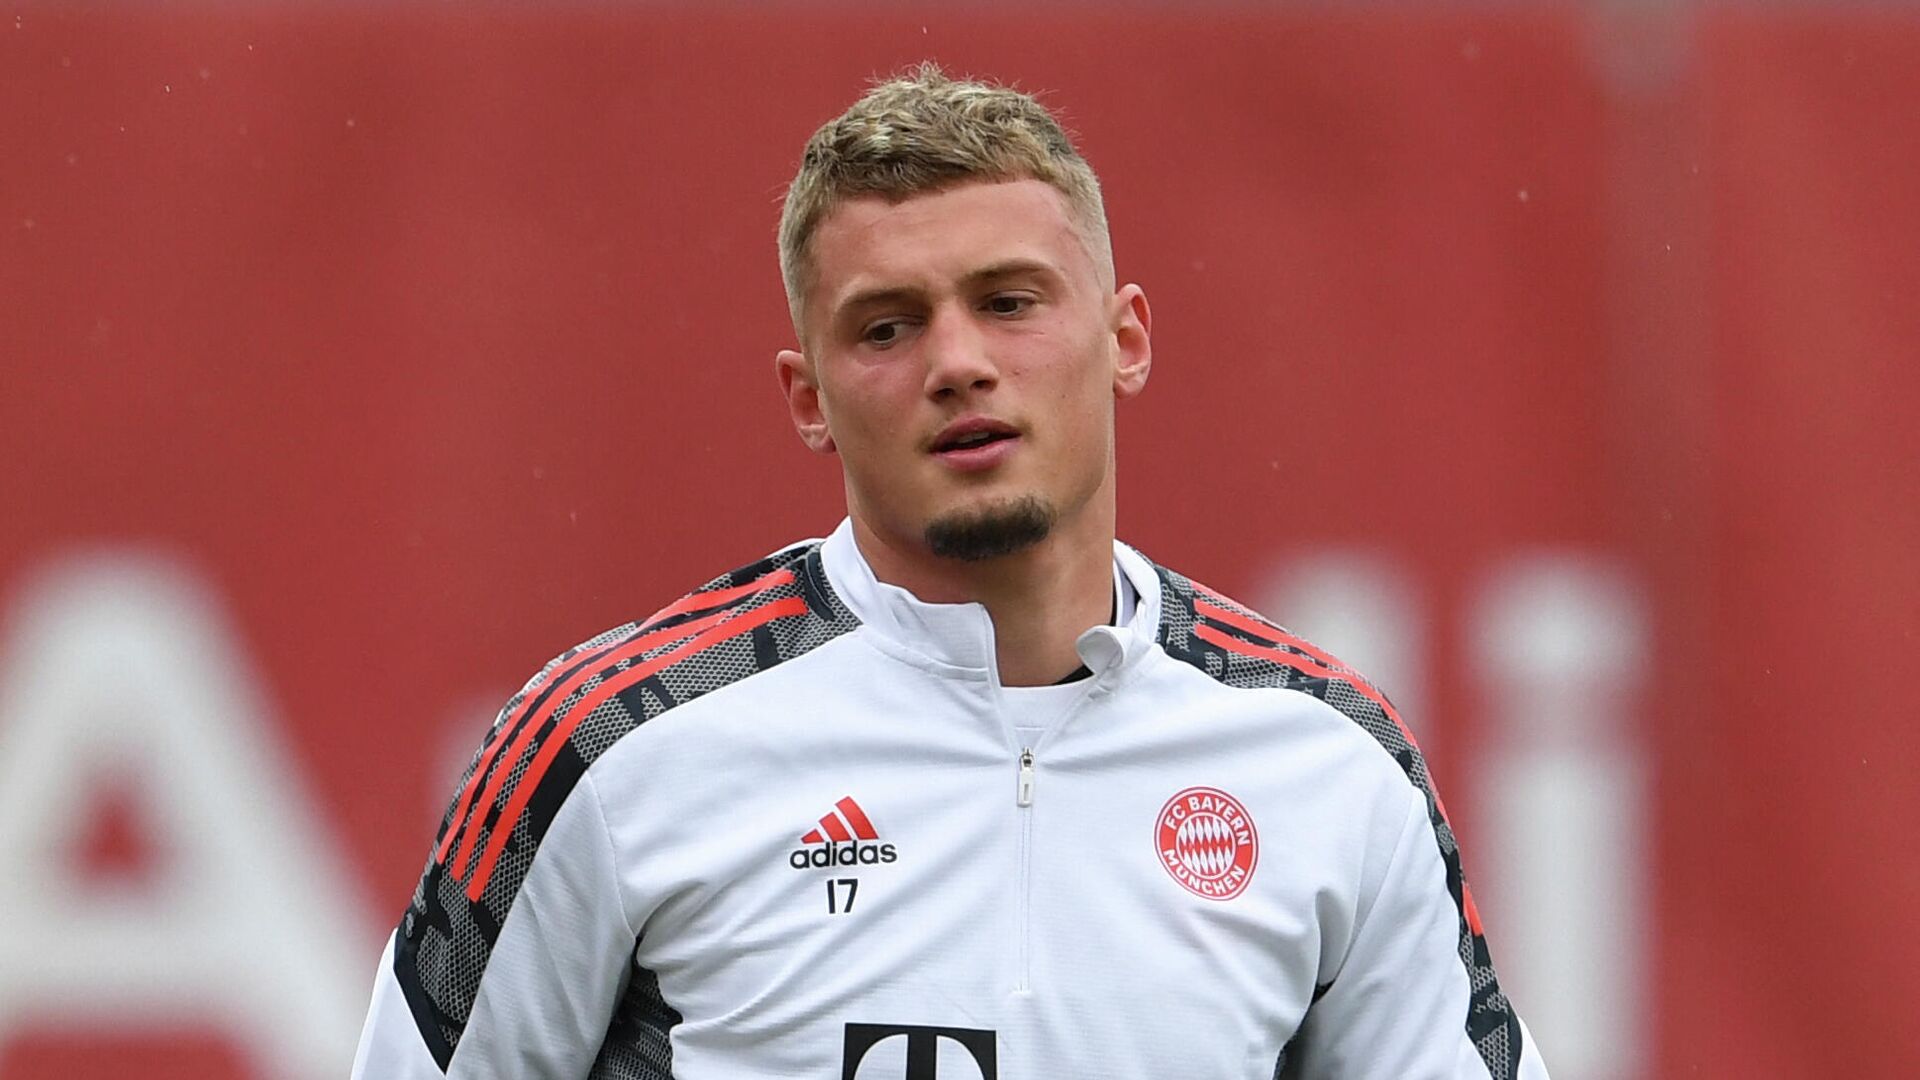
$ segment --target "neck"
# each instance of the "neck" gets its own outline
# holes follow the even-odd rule
[[[1087,629],[1106,622],[1113,608],[1113,515],[1086,514],[1087,522],[1059,522],[1046,539],[1025,550],[998,558],[971,562],[935,557],[921,544],[890,543],[854,516],[854,538],[878,580],[903,588],[929,603],[982,603],[993,621],[999,677],[1006,686],[1039,686],[1059,681],[1081,666],[1075,643]]]

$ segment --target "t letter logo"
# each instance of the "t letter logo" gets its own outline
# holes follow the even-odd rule
[[[884,1069],[885,1077],[901,1076],[906,1080],[937,1080],[941,1058],[957,1058],[955,1053],[942,1054],[942,1041],[955,1044],[969,1055],[976,1070],[972,1075],[984,1080],[998,1080],[994,1031],[910,1025],[881,1025],[848,1023],[846,1027],[842,1080],[867,1080],[883,1075],[876,1060],[876,1068],[862,1074],[861,1065],[877,1045],[904,1036],[904,1070],[896,1073],[897,1066]],[[899,1046],[880,1051],[875,1057],[899,1058]],[[972,1080],[962,1065],[958,1074],[966,1080]],[[956,1080],[952,1074],[945,1080]]]

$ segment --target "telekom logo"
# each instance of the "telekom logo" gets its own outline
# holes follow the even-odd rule
[[[913,1025],[849,1024],[845,1028],[842,1080],[997,1080],[996,1034],[990,1030]]]

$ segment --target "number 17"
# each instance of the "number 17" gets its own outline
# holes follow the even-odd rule
[[[830,914],[836,914],[850,912],[857,894],[858,879],[834,879],[826,882],[828,898],[828,910]],[[844,901],[841,900],[842,887],[844,887]]]

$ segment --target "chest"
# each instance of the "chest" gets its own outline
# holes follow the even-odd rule
[[[1315,781],[1311,741],[1291,747],[1274,717],[1228,700],[1198,703],[1201,715],[1155,711],[1141,697],[1048,704],[1058,714],[1020,724],[981,696],[928,691],[903,719],[890,695],[848,693],[815,716],[735,730],[715,759],[673,766],[711,774],[700,784],[671,783],[669,797],[615,800],[611,830],[646,916],[637,956],[682,1018],[674,1033],[677,1075],[791,1075],[902,1076],[892,1057],[952,1059],[950,1075],[1270,1076],[1275,1056],[1301,1020],[1328,960],[1327,915],[1352,904],[1350,844],[1342,837],[1340,801]]]

